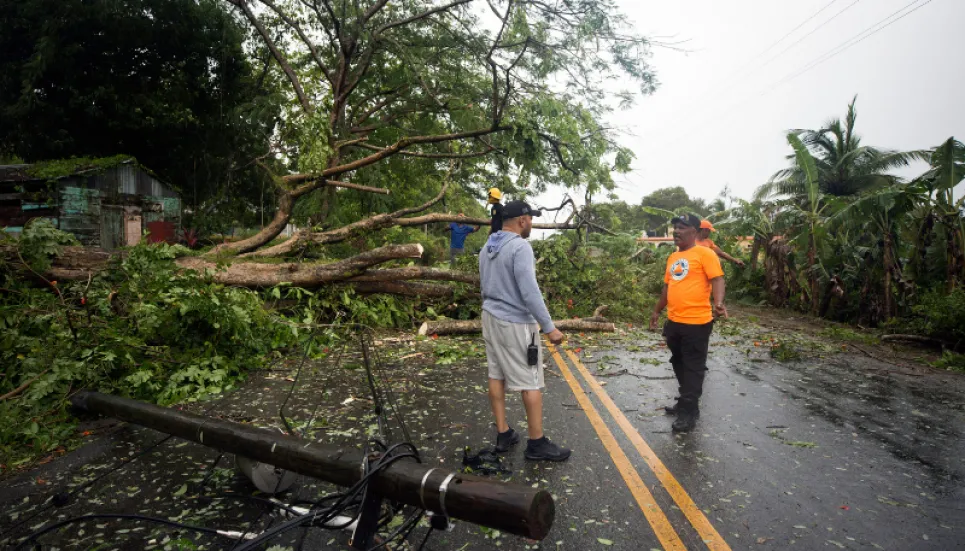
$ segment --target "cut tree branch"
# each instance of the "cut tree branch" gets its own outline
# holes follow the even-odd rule
[[[420,258],[425,250],[418,244],[386,246],[371,250],[350,258],[327,264],[299,263],[267,264],[252,262],[234,262],[221,271],[216,263],[207,261],[199,257],[185,257],[176,261],[180,267],[208,273],[214,281],[222,284],[253,288],[267,288],[283,283],[289,283],[294,286],[306,288],[315,288],[328,283],[342,281],[363,273],[369,267],[392,260]]]

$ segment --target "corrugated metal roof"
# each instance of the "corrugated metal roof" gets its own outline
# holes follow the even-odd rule
[[[91,177],[89,185],[95,186],[100,189],[132,195],[144,195],[160,197],[180,197],[179,193],[168,184],[160,180],[149,170],[139,165],[133,157],[110,167],[81,167],[72,173],[57,177],[61,179],[87,176]],[[11,165],[0,165],[0,182],[37,182],[44,179],[29,174],[29,168],[35,165],[29,164],[13,164]]]
[[[36,179],[26,174],[26,169],[32,165],[26,164],[12,164],[10,165],[0,165],[0,181],[12,182],[15,181],[28,181]]]

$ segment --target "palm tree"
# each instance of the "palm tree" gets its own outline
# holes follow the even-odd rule
[[[838,118],[831,119],[820,130],[796,130],[792,131],[813,154],[820,192],[826,195],[838,197],[852,196],[875,189],[880,189],[900,182],[899,178],[887,173],[891,170],[908,165],[910,161],[926,159],[927,151],[898,152],[861,145],[861,138],[854,132],[856,119],[856,96],[849,106],[846,118],[843,122]],[[796,153],[787,157],[792,161],[791,166],[774,174],[769,181],[756,191],[755,199],[782,197],[804,200],[807,187],[807,179]]]

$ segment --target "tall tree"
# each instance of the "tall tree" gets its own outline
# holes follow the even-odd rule
[[[685,188],[678,186],[661,188],[642,198],[640,205],[646,216],[646,230],[651,233],[661,233],[666,231],[669,218],[673,214],[684,212],[691,212],[701,215],[706,214],[707,210],[706,205],[703,200],[690,197]]]
[[[609,108],[606,84],[620,72],[647,94],[657,83],[646,61],[650,42],[634,34],[611,0],[529,2],[520,0],[494,0],[477,7],[471,0],[394,2],[383,0],[338,3],[327,0],[227,0],[250,22],[289,81],[293,107],[288,113],[285,149],[278,156],[292,161],[289,172],[276,175],[279,210],[270,224],[254,237],[218,248],[214,253],[255,251],[273,239],[287,225],[297,201],[322,190],[314,222],[323,224],[337,197],[334,186],[341,180],[366,181],[366,173],[380,167],[383,184],[404,188],[406,181],[386,176],[390,157],[405,157],[433,182],[446,170],[459,182],[473,179],[472,173],[489,172],[496,181],[510,179],[524,189],[536,192],[551,184],[586,187],[588,191],[611,187],[610,170],[628,170],[631,153],[615,144],[610,131],[598,121]],[[315,241],[316,232],[305,231],[292,241]],[[462,167],[453,171],[446,168],[450,160],[460,160]]]
[[[0,52],[0,153],[15,154],[28,162],[75,156],[132,155],[182,191],[185,202],[195,210],[207,206],[224,211],[230,202],[238,212],[252,211],[258,204],[264,176],[250,161],[266,152],[279,110],[279,96],[264,63],[251,64],[243,46],[246,28],[218,0],[0,0]]]
[[[852,196],[860,193],[893,185],[901,181],[896,175],[888,174],[890,170],[908,165],[910,161],[923,158],[923,152],[898,152],[862,145],[860,136],[855,133],[856,115],[856,97],[849,105],[845,121],[835,117],[818,130],[792,130],[813,156],[816,170],[816,178],[820,193],[837,197]],[[789,155],[791,166],[774,174],[769,181],[755,192],[755,199],[765,199],[775,197],[793,197],[803,202],[807,200],[808,188],[808,176],[798,162],[798,154]]]

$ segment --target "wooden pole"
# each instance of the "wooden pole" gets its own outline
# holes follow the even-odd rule
[[[84,410],[105,415],[147,427],[226,452],[232,453],[344,487],[351,487],[362,478],[362,456],[354,451],[311,442],[265,429],[175,410],[133,400],[89,391],[80,391],[71,398],[73,405]],[[555,514],[555,505],[551,494],[544,490],[457,473],[441,468],[433,468],[412,460],[399,460],[372,477],[369,487],[385,498],[465,521],[536,540],[542,540],[551,529]]]

